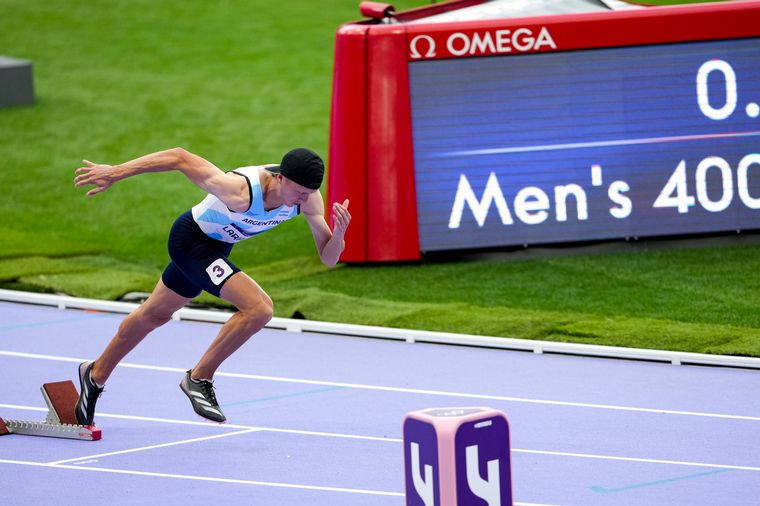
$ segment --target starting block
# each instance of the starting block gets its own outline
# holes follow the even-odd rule
[[[511,477],[511,452],[508,420],[504,414],[494,409],[479,407],[464,407],[460,408],[434,408],[408,413],[403,423],[403,433],[405,468],[406,506],[513,506],[513,495]]]
[[[85,426],[78,424],[75,413],[75,408],[79,395],[71,380],[43,384],[41,390],[49,410],[46,420],[42,422],[25,421],[0,418],[0,435],[13,434],[31,435],[94,441],[101,439],[101,429],[93,425]]]

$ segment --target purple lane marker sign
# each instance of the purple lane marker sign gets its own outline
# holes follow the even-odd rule
[[[405,479],[406,483],[406,506],[440,506],[438,443],[435,428],[429,423],[407,417],[403,426],[404,436]]]
[[[493,416],[479,420],[466,422],[457,429],[455,437],[455,457],[457,506],[503,506],[512,505],[511,469],[510,455],[509,428],[506,419],[501,416]]]

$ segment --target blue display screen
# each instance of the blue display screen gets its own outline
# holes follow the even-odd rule
[[[409,63],[414,154],[420,245],[422,251],[430,251],[713,232],[760,228],[760,39],[755,38],[521,55],[422,61]]]

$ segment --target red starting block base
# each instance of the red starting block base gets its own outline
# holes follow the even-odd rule
[[[101,439],[101,429],[93,425],[85,426],[78,424],[75,413],[75,408],[79,395],[71,380],[44,384],[41,388],[42,394],[48,406],[49,411],[45,422],[33,422],[0,418],[0,435],[13,434],[31,435],[95,441]]]

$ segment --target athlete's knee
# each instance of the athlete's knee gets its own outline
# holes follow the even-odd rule
[[[265,295],[238,309],[241,317],[246,319],[252,326],[262,327],[268,323],[273,317],[273,303],[269,297]]]
[[[262,326],[269,322],[273,316],[273,306],[271,302],[262,301],[262,302],[258,304],[248,312],[250,318],[255,320]]]
[[[156,328],[161,326],[168,322],[171,318],[173,313],[167,310],[162,310],[164,309],[143,305],[136,312],[142,323],[151,327]]]

